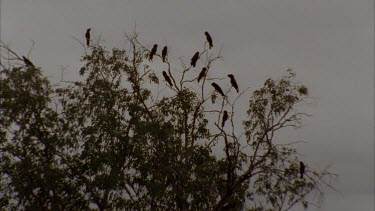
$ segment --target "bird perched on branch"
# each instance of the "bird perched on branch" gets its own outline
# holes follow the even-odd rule
[[[156,44],[154,44],[149,56],[149,60],[153,61],[151,60],[153,60],[153,56],[156,54],[158,45]]]
[[[203,67],[199,75],[197,80],[198,82],[199,83],[202,78],[206,75],[207,69],[206,67]]]
[[[226,122],[229,116],[228,117],[228,113],[225,109],[222,120],[222,127],[226,126],[225,125],[225,121]]]
[[[233,75],[234,74],[228,74],[228,76],[230,79],[231,84],[236,90],[238,94],[239,91],[238,84],[237,83]]]
[[[213,82],[211,85],[212,85],[217,92],[219,92],[224,98],[225,95],[221,88],[220,87],[220,86]]]
[[[212,39],[209,33],[206,31],[205,33],[207,41],[208,41],[209,45],[209,49],[211,49],[213,46]]]
[[[35,67],[33,63],[28,59],[24,56],[22,56],[24,62],[26,66],[33,67]]]
[[[303,176],[305,172],[305,166],[303,162],[301,160],[300,163],[300,176],[302,180],[303,178]]]
[[[164,63],[166,61],[167,51],[167,46],[165,46],[162,51],[162,59]]]
[[[170,86],[172,87],[172,82],[170,78],[166,72],[164,70],[162,73],[166,81],[169,85]]]
[[[196,63],[199,58],[199,52],[196,52],[193,57],[192,57],[190,65],[191,64],[194,68],[196,65]]]
[[[88,28],[86,31],[85,38],[86,36],[86,43],[88,47],[90,44],[90,34],[91,28]]]

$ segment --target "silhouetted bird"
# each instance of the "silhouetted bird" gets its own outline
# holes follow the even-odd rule
[[[301,160],[300,163],[300,176],[302,180],[303,178],[303,176],[305,172],[305,166],[303,162]]]
[[[156,54],[158,45],[156,44],[155,43],[151,51],[149,56],[149,60],[153,61],[151,60],[153,60],[153,56]]]
[[[194,68],[196,65],[196,63],[199,58],[199,52],[196,52],[193,57],[192,57],[190,65],[191,64]]]
[[[162,72],[162,73],[164,77],[168,84],[172,87],[172,83],[171,80],[165,71]]]
[[[225,125],[225,123],[229,116],[228,115],[227,111],[225,110],[223,115],[222,122],[222,127],[226,126]]]
[[[219,92],[224,98],[225,95],[221,88],[220,87],[220,86],[215,83],[210,84],[212,85],[217,92]]]
[[[22,56],[24,62],[26,66],[33,67],[35,67],[33,63],[28,59],[26,57]]]
[[[164,63],[166,61],[167,51],[167,46],[165,46],[162,51],[162,57]]]
[[[202,78],[206,75],[207,69],[206,67],[203,67],[199,75],[197,81],[198,79],[198,84]]]
[[[234,78],[233,74],[228,74],[228,76],[230,79],[231,85],[235,88],[238,93],[239,91],[238,85],[235,79]]]
[[[209,44],[209,45],[210,50],[213,46],[212,39],[209,33],[207,31],[205,32],[206,38]]]
[[[86,36],[86,43],[88,47],[90,44],[90,34],[91,28],[88,28],[86,31],[85,38]]]

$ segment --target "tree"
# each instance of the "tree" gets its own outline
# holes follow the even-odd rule
[[[294,81],[295,75],[290,69],[281,79],[268,79],[260,89],[254,91],[250,99],[242,136],[236,132],[240,127],[233,116],[235,112],[246,112],[235,109],[235,102],[246,90],[234,98],[228,97],[229,87],[224,97],[218,99],[215,92],[207,81],[225,80],[215,78],[213,73],[209,74],[211,65],[219,59],[220,55],[214,56],[210,50],[205,48],[199,56],[206,55],[205,65],[207,69],[199,85],[196,81],[198,74],[183,63],[181,71],[173,69],[170,61],[164,61],[162,70],[154,69],[154,64],[163,58],[157,52],[152,63],[147,59],[150,51],[142,45],[136,34],[128,37],[130,50],[116,48],[109,50],[97,44],[93,44],[82,58],[83,66],[80,70],[81,80],[53,85],[37,65],[24,65],[22,58],[2,43],[2,57],[0,77],[0,205],[10,210],[117,210],[287,210],[299,203],[306,207],[311,202],[307,196],[320,191],[329,184],[332,174],[325,169],[319,172],[306,164],[305,177],[301,180],[298,155],[292,144],[282,144],[275,140],[278,131],[288,127],[299,128],[304,114],[293,109],[307,97],[307,87]],[[159,82],[163,69],[170,80],[170,86]],[[225,109],[229,115],[225,129],[220,125]],[[201,87],[196,91],[195,86]]]

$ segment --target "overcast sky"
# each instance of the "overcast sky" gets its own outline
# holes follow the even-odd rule
[[[188,0],[39,0],[2,0],[1,11],[1,39],[23,56],[28,54],[34,40],[35,44],[29,56],[34,63],[42,67],[46,74],[57,81],[62,65],[66,67],[67,77],[76,77],[83,51],[81,46],[73,37],[83,40],[86,28],[93,28],[91,32],[94,39],[101,38],[106,46],[111,47],[115,46],[124,47],[124,33],[132,33],[136,22],[136,29],[145,45],[151,48],[154,43],[168,44],[170,51],[170,59],[177,63],[180,56],[188,60],[197,49],[201,49],[205,38],[203,32],[208,30],[213,37],[216,53],[221,46],[224,60],[212,67],[219,76],[230,72],[235,75],[240,87],[259,87],[269,77],[281,77],[287,68],[293,68],[297,74],[298,81],[307,85],[312,101],[303,108],[313,116],[304,122],[304,127],[290,134],[291,139],[308,141],[308,143],[297,146],[309,166],[322,167],[332,165],[331,171],[340,175],[339,180],[335,184],[340,193],[328,191],[321,210],[357,210],[374,211],[374,2],[370,0]]]

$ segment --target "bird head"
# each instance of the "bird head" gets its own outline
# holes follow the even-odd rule
[[[87,32],[90,32],[91,28],[89,28],[88,27]]]
[[[228,77],[232,78],[233,76],[233,74],[228,74]]]

